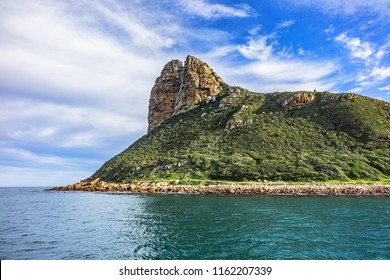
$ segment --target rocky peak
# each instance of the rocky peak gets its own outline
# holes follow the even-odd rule
[[[160,76],[156,79],[155,84],[152,89],[149,104],[148,125],[149,123],[148,132],[158,125],[164,120],[172,115],[175,110],[178,92],[180,91],[182,81],[183,63],[179,60],[173,60],[166,64],[163,69]]]
[[[148,132],[152,131],[153,129],[175,113],[188,106],[200,104],[206,101],[211,97],[220,93],[223,88],[228,87],[219,76],[204,62],[192,56],[187,56],[184,66],[180,60],[173,60],[165,65],[160,75],[156,80],[155,84],[152,89],[149,103],[148,128]]]

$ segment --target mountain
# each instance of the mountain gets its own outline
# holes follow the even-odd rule
[[[178,60],[174,60],[165,65],[152,90],[149,104],[148,133],[122,152],[108,161],[88,179],[116,182],[191,180],[273,181],[277,180],[298,181],[315,181],[365,179],[379,180],[390,176],[390,103],[351,93],[334,94],[329,92],[305,91],[293,92],[255,93],[239,87],[229,86],[205,63],[189,55],[184,64]]]

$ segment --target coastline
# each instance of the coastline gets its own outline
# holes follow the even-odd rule
[[[123,183],[115,183],[102,181],[97,179],[90,181],[84,181],[71,185],[55,187],[47,190],[52,191],[76,191],[99,192],[114,192],[137,193],[171,193],[176,194],[180,193],[187,194],[235,195],[285,196],[386,196],[390,197],[390,185],[376,183],[372,184],[364,183],[317,183],[293,184],[247,183],[248,184],[228,183],[204,185],[170,184],[167,182],[153,182]]]

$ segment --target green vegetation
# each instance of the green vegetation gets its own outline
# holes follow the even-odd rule
[[[285,108],[283,101],[292,99],[297,94],[291,92],[264,94],[252,93],[245,91],[238,95],[223,93],[218,96],[217,100],[173,116],[151,132],[141,138],[124,151],[104,164],[92,177],[113,182],[129,182],[142,180],[153,181],[172,181],[179,180],[185,183],[208,183],[220,180],[225,181],[325,181],[388,180],[390,172],[390,104],[385,102],[354,94],[334,94],[326,92],[313,92],[314,100]]]

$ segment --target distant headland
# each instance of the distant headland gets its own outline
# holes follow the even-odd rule
[[[335,93],[313,91],[254,93],[242,88],[228,85],[204,62],[192,56],[187,56],[185,63],[175,59],[166,64],[152,89],[149,102],[148,133],[125,150],[108,161],[89,178],[72,185],[52,189],[57,190],[114,191],[141,193],[178,193],[285,195],[390,195],[390,103],[351,93]]]

